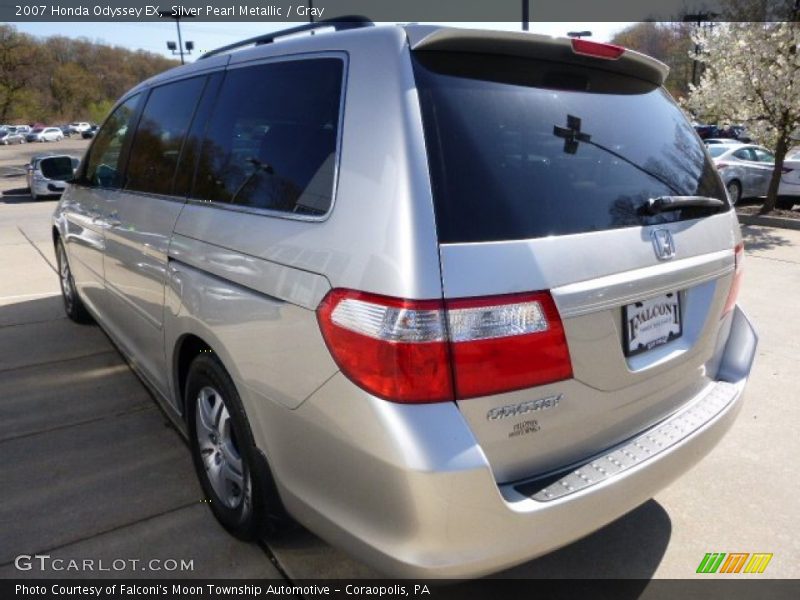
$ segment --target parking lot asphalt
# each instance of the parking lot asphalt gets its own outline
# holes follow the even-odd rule
[[[0,191],[12,191],[0,199],[0,482],[0,578],[66,576],[289,578],[377,577],[377,573],[299,527],[261,545],[240,543],[219,527],[202,501],[187,448],[97,325],[78,326],[65,319],[60,299],[49,222],[55,201],[33,202],[25,195],[23,169],[31,145],[0,149]],[[740,301],[761,335],[758,356],[741,415],[729,435],[698,466],[646,504],[590,536],[550,554],[498,575],[502,577],[659,578],[692,578],[705,552],[769,552],[775,555],[762,577],[800,578],[800,497],[797,493],[795,464],[800,451],[797,359],[800,355],[800,322],[795,316],[796,299],[800,297],[800,232],[746,226],[745,279]],[[18,572],[13,561],[20,554],[45,554],[63,559],[126,560],[193,560],[193,570],[164,573],[128,566],[122,572]],[[41,149],[81,155],[86,143],[72,140]]]

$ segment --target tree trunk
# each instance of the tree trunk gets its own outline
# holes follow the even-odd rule
[[[760,211],[760,214],[765,214],[770,212],[775,209],[778,195],[778,190],[783,172],[783,163],[788,150],[788,141],[789,133],[784,130],[780,134],[775,151],[775,165],[771,176],[766,199]]]

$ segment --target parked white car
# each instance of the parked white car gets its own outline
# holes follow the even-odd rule
[[[56,127],[47,127],[43,128],[34,128],[26,137],[26,141],[31,142],[59,141],[64,139],[64,135],[60,128]]]
[[[69,127],[72,133],[83,133],[91,128],[91,124],[87,122],[74,122],[70,123]]]
[[[65,190],[67,181],[71,180],[80,162],[78,158],[65,155],[34,156],[26,167],[26,176],[32,199],[36,200],[43,197],[60,197]]]

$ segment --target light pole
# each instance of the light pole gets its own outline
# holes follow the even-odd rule
[[[529,0],[521,0],[522,4],[522,31],[529,31]]]
[[[697,13],[684,15],[682,22],[695,23],[697,28],[701,27],[703,23],[709,21],[718,15],[716,13],[704,12],[699,12]],[[698,61],[696,57],[700,50],[700,45],[696,43],[695,46],[695,58],[693,59],[692,76],[692,84],[697,86],[698,65]]]
[[[174,41],[168,41],[167,46],[168,50],[172,51],[173,55],[180,55],[181,65],[185,64],[184,55],[191,55],[194,45],[193,41],[187,41],[184,48],[181,32],[180,23],[181,16],[171,11],[159,11],[159,15],[163,18],[173,18],[176,22],[178,39],[177,48]]]

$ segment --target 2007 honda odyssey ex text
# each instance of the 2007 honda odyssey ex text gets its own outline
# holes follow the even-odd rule
[[[189,440],[200,483],[219,522],[243,539],[267,534],[288,516],[386,574],[420,577],[474,577],[521,563],[592,532],[649,499],[711,450],[735,420],[756,349],[757,335],[736,303],[744,254],[737,220],[704,145],[662,86],[667,67],[643,55],[611,45],[517,33],[422,26],[374,27],[360,19],[314,24],[320,35],[271,34],[209,53],[195,63],[156,76],[125,94],[102,125],[54,215],[53,228],[66,310],[75,321],[97,320]]]

